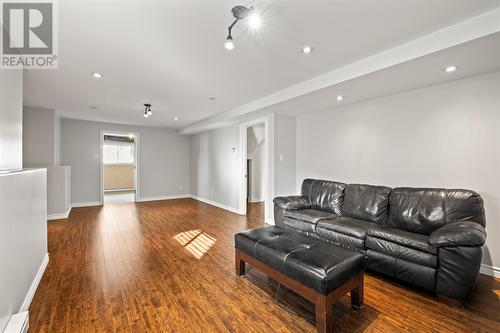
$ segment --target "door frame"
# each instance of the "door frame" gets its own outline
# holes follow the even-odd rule
[[[269,121],[267,117],[261,118],[240,124],[239,128],[240,144],[240,171],[239,175],[240,179],[239,186],[239,211],[241,215],[247,215],[247,203],[246,199],[247,193],[247,160],[248,156],[247,147],[247,132],[248,128],[258,125],[264,125],[265,140],[264,145],[264,168],[263,172],[264,180],[264,220],[266,219],[266,215],[268,202],[268,190],[269,174],[268,172],[270,164],[268,155],[269,149],[269,139],[268,135]]]
[[[99,161],[100,177],[100,204],[103,205],[104,203],[104,167],[103,156],[104,134],[129,135],[134,135],[134,187],[135,188],[134,195],[134,201],[136,202],[140,201],[139,185],[140,183],[139,174],[139,152],[140,134],[137,132],[126,131],[108,130],[100,129],[100,157]]]

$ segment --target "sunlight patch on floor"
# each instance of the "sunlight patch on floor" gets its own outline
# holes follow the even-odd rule
[[[174,239],[178,241],[184,248],[192,254],[195,258],[200,259],[206,254],[215,243],[216,239],[198,229],[193,230],[182,232],[174,236]]]

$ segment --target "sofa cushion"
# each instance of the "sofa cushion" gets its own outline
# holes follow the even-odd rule
[[[283,220],[283,226],[288,229],[291,229],[295,231],[305,232],[307,234],[313,234],[315,231],[316,224],[308,221],[285,217]]]
[[[319,210],[311,209],[307,209],[303,210],[287,211],[283,214],[286,217],[311,223],[316,224],[321,220],[336,218],[338,215],[328,212]]]
[[[373,223],[368,221],[358,219],[354,219],[349,217],[339,217],[335,219],[318,221],[317,228],[333,231],[354,237],[360,239],[364,240],[367,232],[370,227],[377,226]]]
[[[391,188],[383,186],[378,186],[355,184],[348,184],[344,192],[344,201],[342,209],[342,215],[358,219],[366,220],[380,224],[384,222],[388,215],[388,207]]]
[[[447,192],[445,189],[400,188],[396,188],[391,191],[390,200],[390,211],[389,213],[388,226],[420,234],[428,235],[445,224],[445,203]]]
[[[423,288],[430,291],[435,291],[436,287],[436,269],[417,264],[368,249],[367,252],[367,267],[373,270],[406,282]]]
[[[417,264],[422,265],[433,268],[437,268],[437,257],[436,255],[421,251],[391,242],[381,239],[374,237],[367,237],[365,244],[366,248],[376,251],[376,252],[385,254],[389,256],[410,262]]]
[[[403,230],[392,228],[380,226],[376,226],[369,229],[367,233],[367,239],[371,237],[380,239],[414,249],[432,254],[437,254],[437,248],[431,246],[428,242],[429,237],[425,235],[410,232]]]
[[[305,179],[302,184],[302,195],[308,199],[311,204],[311,208],[315,209],[322,210],[341,215],[341,208],[344,197],[343,195],[346,184],[337,182],[311,179]]]

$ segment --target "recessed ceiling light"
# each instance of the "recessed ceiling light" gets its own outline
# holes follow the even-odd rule
[[[305,54],[309,54],[313,52],[314,50],[315,49],[311,46],[304,46],[301,50],[301,52]]]
[[[344,96],[342,95],[338,95],[336,98],[337,101],[342,101],[344,98]]]
[[[91,73],[91,74],[94,79],[101,79],[102,77],[102,75],[101,74],[97,72],[95,72]]]
[[[449,73],[453,72],[457,70],[457,66],[451,65],[453,66],[449,66],[445,68],[445,71]]]
[[[177,121],[179,119],[176,115],[175,117],[174,115],[173,120]]]

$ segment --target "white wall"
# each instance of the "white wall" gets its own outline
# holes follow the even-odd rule
[[[190,167],[191,193],[195,196],[215,203],[230,210],[238,212],[241,208],[239,204],[241,161],[239,135],[239,124],[208,131],[191,136],[190,147]],[[266,158],[269,162],[265,173],[267,189],[265,215],[266,223],[273,224],[273,209],[272,200],[278,194],[290,194],[295,192],[296,182],[296,171],[295,167],[296,155],[296,117],[292,116],[272,114],[262,119],[266,122],[265,135],[268,149]],[[280,160],[281,154],[284,160]],[[232,148],[237,150],[233,153]]]
[[[0,268],[0,332],[4,329],[11,315],[21,311],[27,310],[48,260],[47,250],[46,177],[46,171],[42,169],[36,170],[25,170],[8,173],[0,174]]]
[[[239,210],[239,184],[240,161],[239,138],[239,126],[231,126],[197,134],[190,137],[190,174],[191,194],[197,197],[214,202],[233,210]]]
[[[61,218],[65,218],[69,210],[71,203],[71,168],[68,166],[47,166],[47,212],[49,219]]]
[[[100,199],[100,130],[135,132],[140,134],[139,151],[139,174],[140,182],[139,187],[140,199],[144,200],[161,197],[183,195],[189,193],[189,138],[178,135],[176,131],[159,128],[121,125],[66,119],[61,120],[61,164],[71,165],[71,191],[72,203],[97,203]]]
[[[44,165],[55,165],[58,154],[59,147],[56,146],[57,120],[54,109],[35,108],[29,107],[23,107],[23,163],[25,166]]]
[[[47,210],[49,219],[58,218],[63,218],[67,215],[70,203],[70,167],[66,166],[59,166],[60,162],[60,128],[61,120],[54,109],[38,108],[23,106],[23,164],[24,168],[47,168]]]
[[[61,156],[60,158],[61,150],[61,119],[56,112],[55,117],[55,121],[54,132],[55,130],[54,137],[54,155],[55,155],[54,159],[55,165],[60,165],[61,163]]]
[[[0,73],[0,171],[22,169],[22,96],[23,92],[22,81],[22,70],[1,70]]]
[[[22,162],[22,70],[0,70],[0,172],[0,197],[0,331],[3,331],[11,315],[20,311],[26,311],[45,267],[47,258],[46,204],[46,175],[45,170],[21,170]]]
[[[500,160],[500,72],[462,80],[330,110],[298,116],[297,133],[297,186],[306,177],[322,178],[352,183],[365,183],[392,186],[420,186],[454,188],[468,188],[479,192],[485,200],[488,238],[483,257],[483,263],[500,267],[500,244],[498,240],[500,233]]]
[[[295,116],[291,116],[276,114],[274,118],[274,196],[280,196],[294,194],[296,189],[296,139],[297,119]]]
[[[251,160],[250,165],[250,170],[248,170],[249,182],[249,202],[259,202],[264,200],[265,174],[265,124],[249,127],[247,130],[247,159]]]

